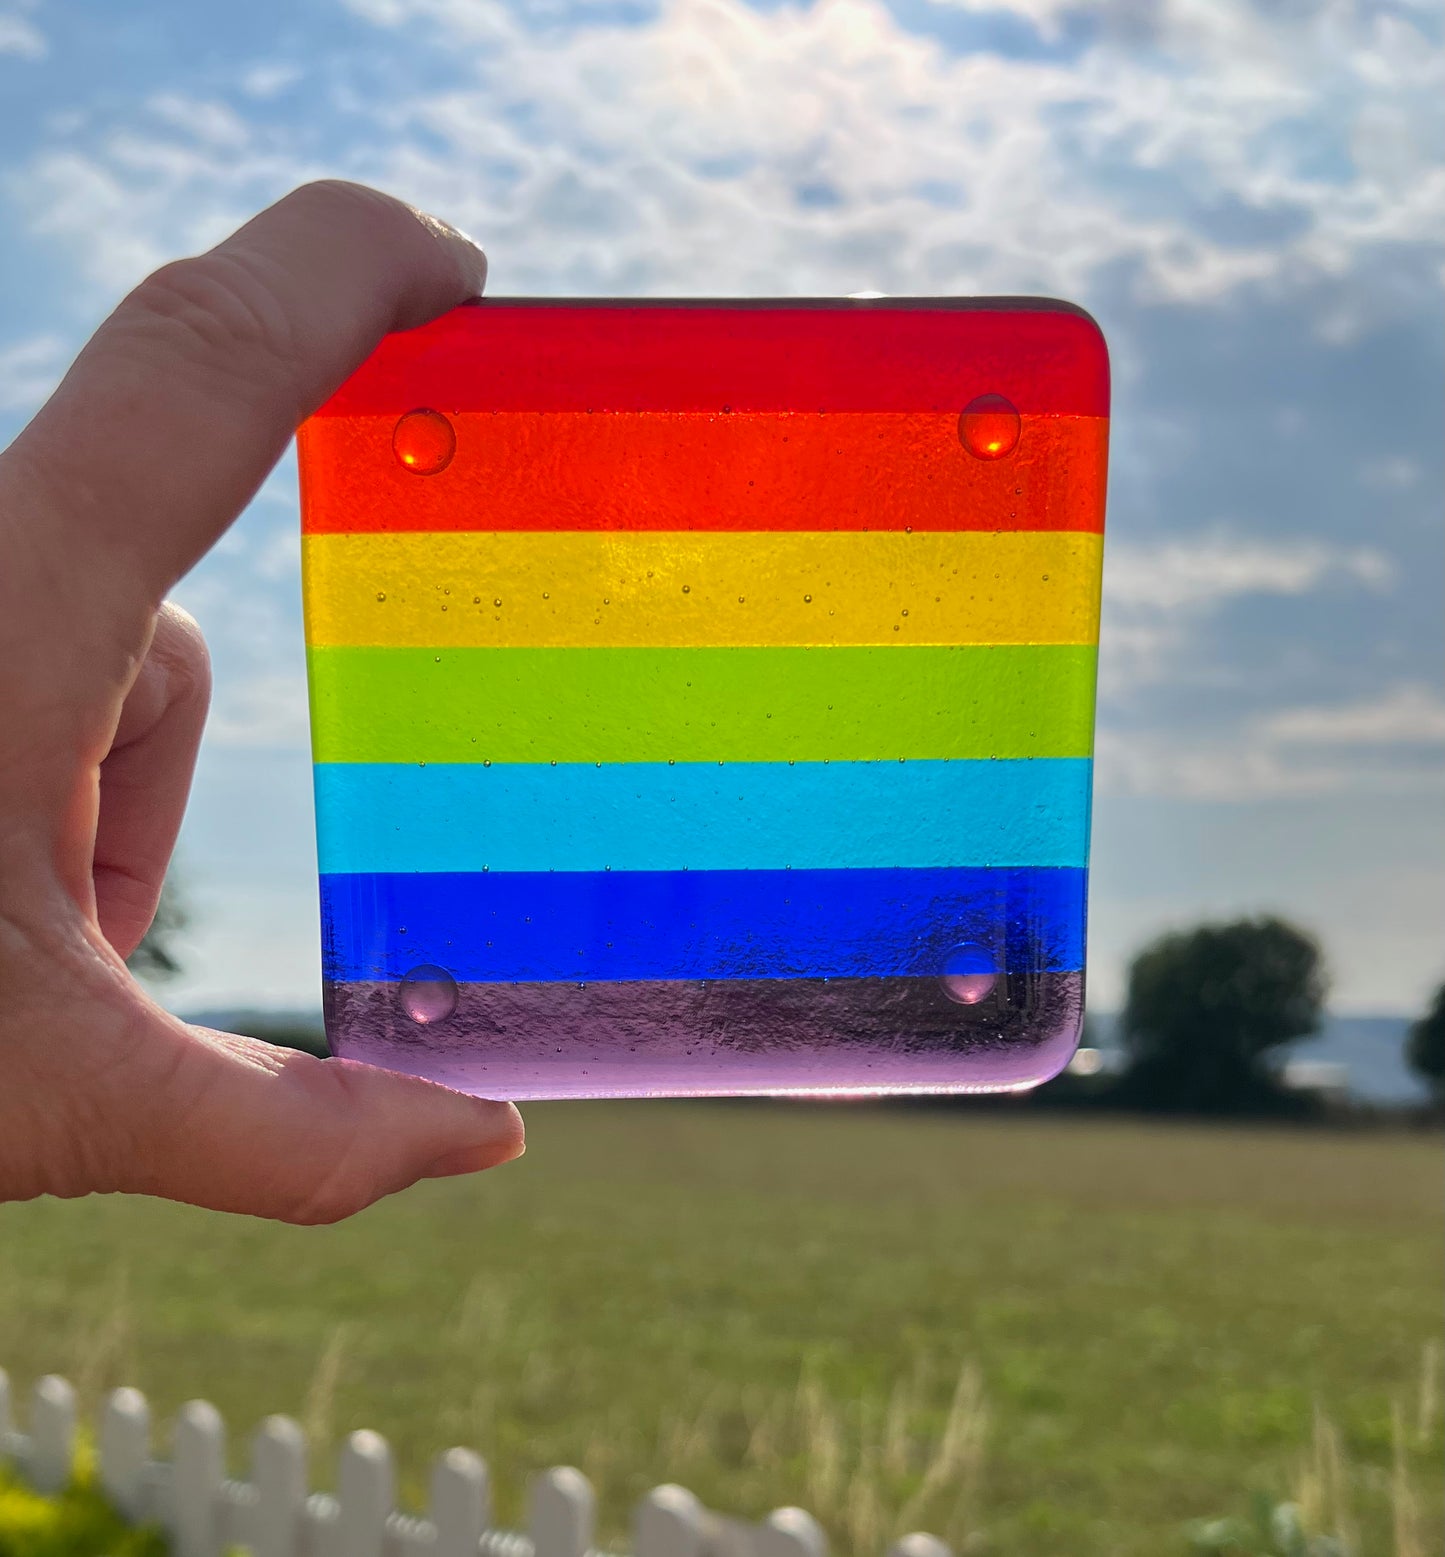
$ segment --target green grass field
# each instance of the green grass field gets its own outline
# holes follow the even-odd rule
[[[162,1413],[198,1392],[216,1401],[240,1438],[271,1410],[300,1415],[319,1450],[319,1483],[345,1430],[375,1426],[397,1446],[407,1493],[419,1494],[431,1453],[457,1441],[477,1446],[493,1464],[503,1516],[515,1519],[526,1474],[553,1462],[578,1463],[600,1487],[606,1538],[621,1537],[632,1500],[657,1480],[680,1479],[720,1510],[749,1515],[798,1501],[822,1516],[838,1552],[874,1553],[901,1528],[932,1528],[961,1548],[1024,1557],[1184,1553],[1186,1520],[1245,1509],[1252,1490],[1348,1505],[1320,1517],[1356,1525],[1364,1552],[1414,1557],[1440,1548],[1441,1139],[1429,1135],[1152,1126],[1024,1111],[884,1112],[858,1107],[579,1104],[529,1108],[531,1147],[524,1161],[480,1180],[430,1183],[335,1229],[291,1230],[133,1199],[0,1208],[0,1359],[22,1389],[40,1371],[65,1370],[91,1398],[118,1382],[139,1382]],[[1347,1461],[1344,1492],[1327,1490],[1336,1452]]]

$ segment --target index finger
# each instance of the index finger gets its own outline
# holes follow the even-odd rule
[[[261,213],[208,253],[168,265],[140,284],[105,322],[11,451],[30,489],[10,496],[23,507],[38,501],[46,529],[90,559],[98,549],[125,568],[154,602],[209,549],[255,493],[298,425],[362,362],[386,332],[413,327],[482,292],[487,263],[480,249],[455,230],[377,191],[339,181],[306,185]]]

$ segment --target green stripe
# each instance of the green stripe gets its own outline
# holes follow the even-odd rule
[[[1091,755],[1096,650],[1086,645],[883,647],[460,649],[318,646],[309,649],[315,761],[337,763],[815,761],[824,759],[1081,757]]]

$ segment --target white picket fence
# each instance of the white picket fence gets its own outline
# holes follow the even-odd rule
[[[140,1391],[124,1387],[109,1394],[101,1414],[97,1444],[100,1487],[122,1518],[133,1525],[156,1524],[168,1532],[174,1557],[221,1557],[228,1548],[241,1547],[256,1557],[599,1557],[594,1548],[595,1497],[587,1478],[569,1466],[540,1474],[531,1485],[525,1534],[492,1527],[488,1468],[475,1452],[458,1447],[441,1454],[432,1469],[429,1514],[416,1518],[396,1510],[393,1456],[385,1439],[371,1430],[351,1433],[340,1453],[335,1495],[308,1492],[307,1450],[302,1430],[290,1417],[272,1415],[252,1436],[250,1480],[236,1482],[226,1475],[226,1427],[217,1409],[204,1399],[186,1403],[174,1419],[170,1460],[152,1458],[150,1407]],[[717,1515],[681,1486],[663,1485],[649,1493],[634,1512],[632,1557],[827,1557],[827,1540],[815,1519],[801,1508],[779,1508],[758,1525]],[[78,1417],[76,1393],[67,1380],[51,1374],[34,1385],[26,1433],[13,1423],[8,1377],[0,1368],[0,1461],[8,1459],[39,1492],[56,1493],[72,1477]],[[918,1532],[896,1542],[888,1557],[953,1557],[937,1537]]]

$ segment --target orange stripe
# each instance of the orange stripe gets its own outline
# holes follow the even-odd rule
[[[309,533],[432,531],[799,531],[803,530],[1102,531],[1108,419],[1088,416],[1024,416],[1018,447],[1001,460],[976,459],[959,442],[956,416],[931,413],[692,413],[467,412],[452,414],[456,452],[444,470],[424,477],[402,467],[392,451],[393,416],[330,416],[311,419],[301,429],[304,529]]]

